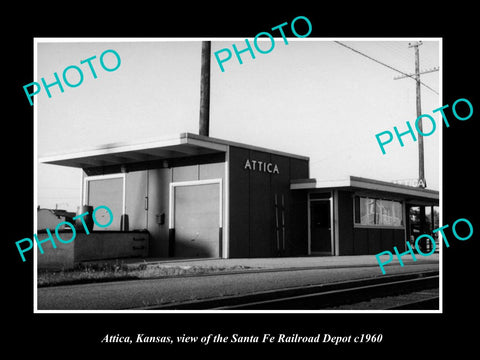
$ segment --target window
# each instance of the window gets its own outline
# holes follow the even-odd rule
[[[124,206],[125,202],[125,174],[113,174],[111,175],[104,175],[85,177],[84,194],[84,203],[94,207],[105,205],[111,210],[114,217],[114,222],[109,227],[104,229],[100,228],[95,224],[93,230],[106,230],[110,231],[115,230],[121,230],[120,223],[121,214],[125,214],[125,210]],[[95,215],[101,224],[108,222],[101,219],[101,218],[108,215],[102,210]]]
[[[401,202],[376,198],[372,198],[355,196],[354,204],[355,206],[355,225],[380,226],[386,226],[401,227],[404,225],[403,218],[403,206]]]

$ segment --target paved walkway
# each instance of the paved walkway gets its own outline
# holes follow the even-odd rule
[[[160,258],[134,259],[125,259],[115,260],[128,266],[135,267],[144,263],[147,267],[158,267],[187,269],[192,267],[210,269],[221,269],[227,272],[230,268],[233,271],[269,269],[316,268],[341,268],[364,267],[379,267],[378,261],[374,255],[362,255],[358,256],[319,256],[297,257],[267,258],[216,259],[182,259]],[[416,255],[417,261],[414,261],[410,255],[404,256],[402,259],[405,265],[414,264],[438,264],[439,260],[439,254],[435,253],[427,257]],[[399,265],[398,259],[394,256],[391,262],[385,266],[386,270],[390,266]],[[387,261],[388,257],[382,257],[381,261]],[[98,261],[99,264],[107,261]]]

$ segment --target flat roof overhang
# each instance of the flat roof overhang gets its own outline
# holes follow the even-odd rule
[[[108,144],[94,149],[72,153],[42,157],[38,160],[43,163],[64,166],[79,168],[93,168],[132,164],[146,162],[156,161],[226,152],[228,146],[207,141],[193,137],[189,133],[185,133],[175,138],[162,139],[139,144],[121,143]]]
[[[280,155],[297,158],[309,161],[308,157],[301,156],[254,146],[188,133],[183,133],[176,137],[160,139],[139,144],[127,143],[119,143],[109,144],[89,150],[79,151],[74,153],[45,156],[38,159],[41,163],[86,169],[117,169],[123,165],[130,165],[150,163],[156,163],[164,161],[202,156],[208,156],[225,154],[228,150],[229,146],[235,146]]]
[[[439,191],[392,183],[385,181],[376,180],[353,176],[350,177],[342,180],[318,181],[315,179],[306,179],[292,180],[290,187],[291,190],[305,190],[316,191],[338,189],[347,189],[362,192],[366,194],[371,193],[387,195],[390,197],[395,197],[403,199],[409,203],[417,205],[439,205]]]

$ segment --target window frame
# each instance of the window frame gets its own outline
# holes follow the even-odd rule
[[[110,174],[87,176],[83,176],[83,192],[82,196],[83,200],[81,204],[90,205],[90,183],[94,181],[116,179],[122,179],[122,214],[121,215],[126,214],[126,173],[114,174]],[[101,228],[95,227],[94,230],[108,231],[109,229],[102,230]],[[109,230],[112,231],[121,231],[121,226],[119,230]]]
[[[353,196],[352,207],[353,205],[353,222],[354,228],[379,229],[400,229],[405,230],[406,226],[405,201],[386,197],[378,196],[367,194],[355,193]],[[356,204],[356,198],[365,198],[370,199],[387,201],[400,203],[402,207],[401,211],[402,217],[402,225],[394,225],[372,224],[362,224],[356,222],[357,215]]]

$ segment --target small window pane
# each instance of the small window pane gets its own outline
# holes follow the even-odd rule
[[[360,223],[363,225],[373,225],[376,223],[375,212],[375,199],[364,198],[360,198]]]
[[[378,223],[379,225],[398,226],[402,226],[402,218],[401,203],[396,202],[392,201],[382,200],[377,200],[377,209]]]

